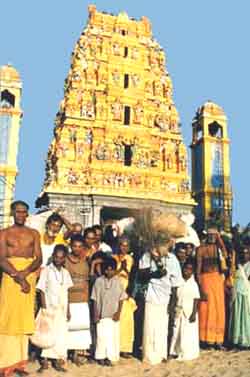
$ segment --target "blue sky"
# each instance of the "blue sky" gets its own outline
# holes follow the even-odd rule
[[[246,0],[231,1],[225,0],[171,0],[126,0],[96,0],[97,9],[114,13],[124,10],[132,17],[140,18],[143,14],[151,19],[154,35],[165,51],[167,58],[167,67],[173,81],[175,102],[181,118],[182,130],[186,146],[191,142],[191,121],[198,106],[209,99],[223,107],[228,118],[229,134],[232,142],[231,157],[232,182],[234,194],[234,221],[245,224],[250,221],[249,204],[249,194],[247,180],[250,147],[249,102],[250,77],[249,73],[250,65],[249,45],[250,25],[249,21],[250,3]],[[28,201],[32,207],[41,189],[44,177],[45,160],[49,144],[52,138],[53,124],[59,103],[63,95],[63,84],[68,72],[71,52],[87,21],[87,8],[90,1],[80,0],[45,0],[41,1],[27,0],[9,0],[1,3],[0,42],[0,65],[10,62],[19,70],[23,81],[23,94],[22,105],[24,113],[23,123],[20,133],[19,160],[18,164],[20,172],[17,180],[16,197]]]

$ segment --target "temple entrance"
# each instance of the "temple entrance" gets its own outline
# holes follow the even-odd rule
[[[101,222],[105,224],[105,223],[110,222],[113,220],[120,220],[126,218],[131,217],[135,218],[139,213],[140,210],[127,208],[113,207],[103,207],[101,210],[101,215],[100,213],[101,221]]]
[[[101,219],[101,224],[103,225],[104,235],[104,241],[110,245],[114,253],[119,252],[119,240],[122,235],[128,238],[130,242],[130,247],[136,255],[137,254],[138,244],[138,238],[136,234],[133,220],[130,218],[136,219],[140,211],[141,210],[135,209],[116,207],[107,207],[102,207],[100,215]]]

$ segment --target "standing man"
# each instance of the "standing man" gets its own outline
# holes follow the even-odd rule
[[[226,269],[226,263],[227,253],[223,241],[218,232],[214,229],[208,229],[207,236],[207,241],[198,248],[196,253],[197,279],[200,289],[201,301],[199,307],[199,330],[200,340],[206,347],[213,347],[220,350],[224,341],[225,325],[225,305],[224,282],[224,277],[223,273]]]
[[[164,240],[163,237],[156,240],[154,249],[150,252],[145,253],[139,263],[139,279],[142,281],[148,281],[148,286],[145,299],[145,315],[144,322],[143,345],[143,359],[153,365],[161,362],[166,361],[168,352],[168,331],[169,313],[173,311],[173,307],[176,301],[176,293],[177,289],[182,283],[182,277],[180,265],[175,255],[169,252],[168,239]]]
[[[11,211],[14,218],[14,225],[0,231],[0,267],[3,272],[2,281],[0,291],[0,377],[8,376],[15,372],[20,376],[26,376],[25,367],[28,358],[28,336],[34,332],[34,307],[36,276],[35,271],[36,273],[42,262],[39,233],[35,230],[25,226],[25,222],[28,215],[29,206],[24,202],[20,201],[12,202]]]

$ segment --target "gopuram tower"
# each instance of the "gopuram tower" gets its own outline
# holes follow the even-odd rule
[[[215,219],[218,223],[217,225],[226,231],[230,231],[232,222],[232,190],[230,180],[230,141],[228,137],[227,126],[227,118],[222,108],[211,101],[208,101],[198,109],[192,123],[193,135],[192,143],[191,147],[192,151],[192,189],[195,199],[198,204],[195,209],[196,219],[196,227],[200,230],[205,228]]]
[[[121,13],[117,16],[99,12],[92,4],[89,8],[89,20],[74,49],[68,76],[65,81],[64,96],[55,120],[54,138],[49,149],[46,166],[46,176],[42,193],[37,201],[37,205],[61,206],[67,209],[68,216],[87,225],[100,222],[100,218],[112,217],[114,213],[113,209],[119,209],[121,214],[127,215],[130,210],[138,210],[145,206],[153,206],[165,211],[173,211],[179,213],[190,212],[194,204],[190,191],[187,167],[187,151],[181,135],[178,113],[173,102],[173,88],[171,79],[165,67],[166,60],[164,51],[153,37],[149,20],[145,16],[138,21],[129,18],[126,13]]]
[[[22,83],[18,72],[12,65],[5,65],[0,68],[0,228],[6,227],[10,225],[10,206],[14,196],[16,177],[18,172],[17,163],[17,156],[19,141],[19,131],[22,117],[21,102]]]

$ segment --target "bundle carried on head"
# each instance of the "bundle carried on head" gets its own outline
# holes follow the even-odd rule
[[[169,238],[177,238],[186,236],[187,232],[187,226],[185,222],[180,219],[177,215],[172,213],[168,213],[164,214],[162,213],[157,216],[153,216],[152,219],[152,229],[154,233],[163,233],[169,236]]]
[[[159,211],[153,211],[152,208],[146,208],[142,210],[141,214],[137,220],[138,227],[140,236],[144,241],[148,249],[153,250],[157,246],[158,250],[162,256],[167,254],[172,247],[173,243],[173,239],[181,237],[185,237],[187,234],[187,227],[186,223],[179,218],[176,214],[172,213],[159,213]]]

